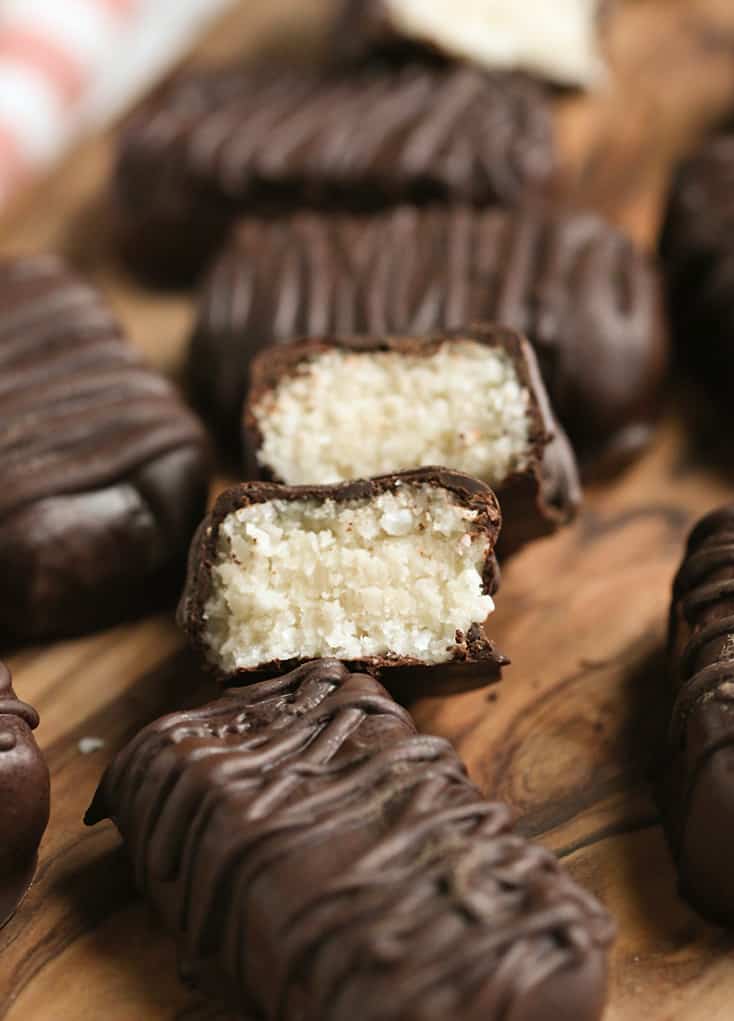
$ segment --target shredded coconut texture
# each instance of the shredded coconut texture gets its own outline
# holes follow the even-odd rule
[[[527,70],[561,83],[590,86],[603,80],[605,71],[599,48],[598,31],[598,0],[554,0],[550,2],[524,2],[520,0],[384,0],[397,27],[409,35],[430,43],[435,40],[449,52],[490,68]]]
[[[206,636],[212,661],[226,672],[280,660],[333,656],[348,660],[391,655],[414,658],[432,664],[451,660],[458,629],[466,633],[474,623],[482,623],[495,607],[490,596],[483,592],[482,575],[488,540],[484,534],[471,534],[476,512],[459,505],[448,491],[424,484],[404,485],[369,500],[347,501],[274,500],[245,507],[230,514],[220,525],[211,594],[205,606]]]
[[[389,473],[437,463],[475,476],[497,487],[510,475],[527,467],[530,440],[529,393],[519,382],[511,357],[502,349],[463,340],[442,344],[431,355],[409,355],[390,352],[350,352],[334,349],[307,360],[295,374],[285,377],[252,408],[262,439],[257,461],[287,484],[321,484]]]

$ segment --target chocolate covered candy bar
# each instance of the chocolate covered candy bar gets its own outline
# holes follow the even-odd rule
[[[729,925],[734,924],[734,878],[731,871],[734,858],[734,506],[726,506],[705,516],[692,531],[683,561],[674,583],[669,639],[671,715],[666,760],[662,763],[659,793],[666,832],[679,874],[681,893],[708,919]]]
[[[522,332],[533,344],[553,406],[587,472],[623,463],[646,446],[652,431],[667,361],[657,279],[648,262],[621,233],[593,214],[516,211],[405,207],[376,217],[300,215],[275,221],[245,219],[214,265],[203,291],[189,357],[189,375],[196,402],[229,447],[238,441],[249,362],[258,349],[271,342],[311,336],[415,334],[459,328],[478,321],[499,323]]]
[[[490,484],[499,497],[503,513],[502,550],[505,554],[573,519],[581,500],[575,458],[564,433],[553,417],[532,349],[518,333],[500,327],[476,326],[470,329],[423,337],[351,337],[297,342],[263,349],[252,364],[250,394],[245,407],[246,445],[254,474],[291,485],[335,483],[438,463],[475,476]]]
[[[673,186],[663,229],[661,248],[666,273],[667,295],[676,347],[683,364],[706,382],[711,389],[729,399],[734,391],[734,133],[715,135],[694,156],[680,167]]]
[[[238,671],[286,670],[303,661],[328,655],[372,669],[459,662],[485,662],[492,673],[504,662],[484,633],[483,622],[492,611],[498,576],[493,552],[500,527],[500,511],[492,489],[474,478],[440,468],[429,468],[331,486],[286,487],[273,483],[244,483],[221,494],[192,544],[187,583],[179,608],[179,622],[209,664],[225,679]]]
[[[82,632],[142,611],[170,595],[180,581],[191,536],[204,511],[208,476],[207,446],[203,429],[166,380],[143,364],[124,339],[117,322],[97,292],[53,256],[4,260],[0,265],[0,621],[0,635],[16,640]]]
[[[446,740],[418,735],[410,718],[371,676],[350,673],[343,664],[330,659],[303,666],[286,676],[229,692],[201,710],[172,714],[146,728],[118,755],[106,773],[86,818],[89,824],[111,816],[126,841],[138,882],[179,940],[181,972],[189,980],[228,996],[239,1011],[265,1019],[344,1021],[597,1021],[603,1009],[610,920],[596,900],[572,881],[549,852],[511,833],[509,811],[501,804],[484,802]]]
[[[0,662],[0,928],[8,921],[25,895],[35,875],[39,846],[49,819],[49,770],[32,734],[39,722],[38,715],[32,707],[17,699],[12,687],[10,673]]]
[[[514,203],[547,187],[555,167],[551,117],[543,91],[530,81],[463,68],[442,68],[416,64],[398,68],[377,67],[338,73],[286,68],[247,71],[239,68],[182,76],[137,115],[122,136],[115,178],[115,193],[123,235],[136,266],[145,262],[154,273],[176,277],[201,267],[235,215],[262,210],[264,205],[279,209],[313,205],[323,208],[376,209],[402,201],[457,200],[480,204],[495,202]]]
[[[523,3],[516,0],[342,0],[332,35],[332,50],[346,59],[369,59],[379,56],[402,58],[419,51],[464,60],[489,69],[523,70],[565,85],[594,86],[604,78],[604,69],[600,51],[600,35],[603,10],[610,6],[607,0],[557,0],[552,4]]]

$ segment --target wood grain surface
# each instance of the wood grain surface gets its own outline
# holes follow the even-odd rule
[[[574,527],[525,551],[506,567],[492,634],[514,661],[501,685],[459,693],[402,691],[422,729],[453,739],[483,791],[513,804],[522,830],[555,850],[572,873],[605,901],[619,922],[606,1021],[721,1021],[734,1017],[734,936],[706,925],[681,902],[646,778],[662,726],[663,640],[670,584],[685,533],[698,515],[734,494],[732,467],[693,429],[690,409],[673,397],[653,450],[618,481],[589,489],[584,514]],[[107,760],[139,727],[165,711],[210,695],[168,615],[78,640],[6,653],[20,696],[36,704],[43,721],[38,735],[51,766],[53,807],[36,883],[13,922],[0,932],[0,1017],[1,1021],[227,1019],[231,1015],[189,993],[177,980],[174,948],[132,889],[130,873],[111,824],[85,831],[80,820]],[[607,32],[612,72],[607,88],[591,98],[559,93],[555,99],[567,197],[599,209],[632,232],[642,244],[653,245],[672,163],[734,100],[734,2],[725,0],[621,0]],[[176,373],[191,316],[190,296],[149,293],[131,281],[114,261],[102,196],[110,155],[110,138],[98,138],[85,145],[0,223],[3,250],[64,250],[107,288],[134,341],[158,366]],[[299,58],[315,51],[327,5],[319,0],[244,0],[201,47],[200,55],[261,54],[275,48]],[[83,736],[100,738],[105,746],[85,756],[77,744]]]

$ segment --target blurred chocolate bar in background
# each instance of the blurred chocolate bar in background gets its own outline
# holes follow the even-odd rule
[[[300,214],[287,218],[242,220],[211,270],[201,292],[197,322],[190,346],[187,372],[194,399],[226,448],[237,449],[250,360],[261,347],[274,341],[356,334],[411,335],[465,327],[474,322],[494,322],[520,331],[531,341],[555,412],[568,433],[583,469],[588,473],[616,468],[641,452],[652,436],[667,368],[667,346],[657,274],[648,258],[621,232],[595,214],[534,208],[477,210],[466,206],[401,207],[375,216]]]

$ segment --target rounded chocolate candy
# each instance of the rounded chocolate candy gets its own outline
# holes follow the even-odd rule
[[[9,670],[0,662],[0,927],[9,920],[27,891],[35,873],[39,845],[49,819],[49,770],[32,734],[39,721],[37,712],[30,706],[18,700],[13,690]]]

